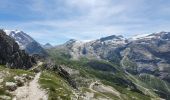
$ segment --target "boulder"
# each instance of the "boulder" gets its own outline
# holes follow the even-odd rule
[[[22,77],[26,79],[26,80],[30,80],[34,78],[33,77],[27,74],[22,74]]]
[[[7,89],[7,90],[12,91],[16,90],[17,88],[17,84],[13,82],[6,82],[5,85]]]
[[[26,81],[26,78],[19,76],[15,76],[14,79],[17,84],[17,86],[23,86]]]

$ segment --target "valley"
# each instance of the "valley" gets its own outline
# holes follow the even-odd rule
[[[169,57],[170,33],[166,32],[154,33],[147,36],[135,39],[127,39],[121,36],[114,35],[87,42],[78,41],[73,39],[61,45],[56,46],[52,46],[48,43],[44,46],[41,45],[25,33],[21,31],[10,31],[6,31],[0,30],[0,38],[2,42],[0,42],[0,47],[4,47],[0,53],[0,99],[5,100],[75,100],[170,100],[169,66]],[[30,42],[23,42],[28,40]]]

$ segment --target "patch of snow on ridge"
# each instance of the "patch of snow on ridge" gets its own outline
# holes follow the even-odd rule
[[[140,35],[136,35],[129,39],[136,40],[141,39],[146,37],[150,34],[138,34]]]
[[[33,39],[28,35],[22,31],[16,30],[4,30],[8,36],[12,37],[14,40],[15,38],[15,40],[18,44],[20,48],[21,49],[25,49],[28,44],[34,41],[34,39]]]
[[[16,38],[20,40],[22,40],[23,39],[28,41],[29,42],[33,41],[33,39],[28,35],[22,31],[16,30],[3,30],[7,33],[6,34],[14,38]]]
[[[10,36],[11,30],[4,30],[8,36],[9,34]]]
[[[18,33],[22,32],[23,31],[15,30],[3,30],[5,31],[7,35],[12,35],[13,36]]]

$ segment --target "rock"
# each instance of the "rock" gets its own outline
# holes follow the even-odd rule
[[[24,77],[19,76],[15,76],[14,78],[15,82],[16,80],[17,86],[23,86],[26,81],[26,78]]]
[[[28,76],[28,80],[30,80],[34,78],[33,76]]]
[[[25,74],[22,74],[22,77],[27,77],[29,75]]]
[[[41,69],[40,68],[36,68],[32,70],[36,73],[37,73],[41,71]]]
[[[23,74],[22,77],[23,77],[28,80],[34,79],[33,78],[33,77],[26,74]]]
[[[5,85],[7,89],[7,90],[12,91],[16,90],[17,88],[17,84],[13,82],[6,82]]]
[[[30,80],[34,78],[34,77],[27,74],[23,74],[22,77],[23,77],[27,80]]]
[[[67,80],[72,87],[76,89],[77,89],[77,85],[75,81],[76,80],[73,80],[68,72],[60,66],[58,68],[59,74],[60,76]]]
[[[61,65],[61,67],[65,70],[71,75],[78,75],[79,73],[79,71],[71,68],[64,65]]]

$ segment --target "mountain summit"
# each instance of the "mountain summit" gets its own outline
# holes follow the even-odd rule
[[[50,43],[46,43],[46,44],[41,46],[45,49],[49,49],[53,47]]]
[[[42,48],[40,44],[27,34],[22,31],[14,30],[4,30],[6,33],[8,35],[14,39],[15,39],[15,40],[18,44],[20,48],[20,49],[24,50],[31,55],[36,54],[38,54],[42,56],[46,56],[47,55],[46,51]]]

